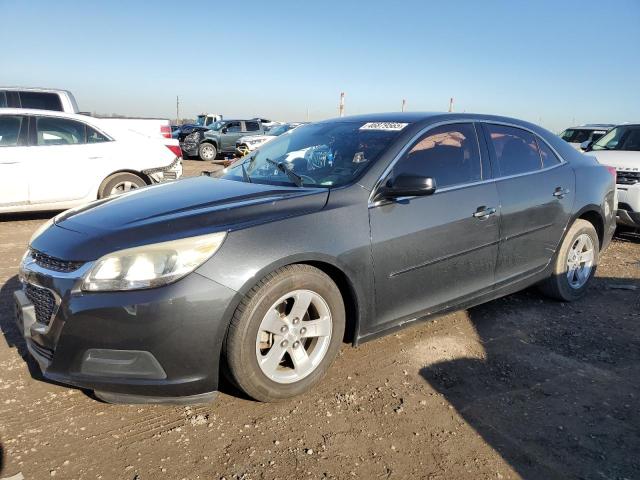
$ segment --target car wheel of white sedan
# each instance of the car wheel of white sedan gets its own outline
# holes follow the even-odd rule
[[[296,396],[308,390],[320,380],[330,366],[342,343],[345,326],[345,309],[341,293],[335,283],[322,271],[312,266],[299,264],[284,267],[266,277],[254,287],[237,309],[230,325],[225,345],[226,357],[230,378],[246,393],[259,401],[276,401]]]
[[[100,187],[98,194],[98,198],[103,198],[114,195],[118,195],[141,187],[146,186],[146,182],[140,177],[131,173],[117,173],[107,178]]]

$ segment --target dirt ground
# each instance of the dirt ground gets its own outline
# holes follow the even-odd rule
[[[570,305],[547,300],[533,289],[480,306],[436,318],[355,348],[345,345],[322,385],[301,398],[277,404],[262,404],[247,400],[227,386],[212,405],[194,407],[110,405],[98,402],[83,391],[43,381],[13,323],[11,292],[17,288],[17,266],[31,234],[51,214],[34,214],[0,218],[0,459],[0,480],[21,473],[25,479],[64,478],[81,479],[315,479],[326,478],[407,479],[513,479],[639,479],[640,471],[640,238],[618,238],[604,254],[596,278],[584,300]],[[211,165],[185,161],[186,173],[195,174]]]

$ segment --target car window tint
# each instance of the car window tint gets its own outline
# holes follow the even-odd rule
[[[18,116],[0,116],[0,147],[16,146],[18,143],[22,122],[24,117]]]
[[[62,111],[62,105],[59,97],[57,94],[42,92],[20,92],[19,94],[22,108],[43,109],[45,110]]]
[[[258,123],[256,122],[245,122],[246,130],[249,131],[258,131],[260,128]]]
[[[90,127],[87,127],[87,143],[98,143],[102,142],[109,141],[109,140],[106,136],[94,129]]]
[[[225,126],[227,129],[227,133],[241,132],[241,127],[240,122],[228,122]]]
[[[495,154],[498,164],[500,175],[505,176],[530,172],[538,170],[542,168],[542,161],[534,135],[524,130],[513,127],[499,125],[487,124],[486,127],[490,137],[490,142]]]
[[[432,129],[413,145],[394,168],[394,175],[405,174],[411,174],[425,176],[433,178],[438,188],[462,184],[482,180],[482,170],[475,128],[472,124],[462,123],[446,125]]]
[[[546,143],[542,139],[537,138],[538,147],[542,158],[542,162],[543,168],[545,168],[561,163],[561,161]]]
[[[7,105],[7,101],[6,92],[4,91],[0,91],[0,108],[5,108],[9,105]]]
[[[56,145],[79,144],[85,143],[85,124],[64,118],[46,117],[37,117],[37,145]]]

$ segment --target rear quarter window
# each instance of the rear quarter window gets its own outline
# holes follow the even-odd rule
[[[4,91],[0,91],[0,108],[5,108],[8,106],[7,103],[6,92]]]
[[[62,111],[62,105],[59,97],[57,94],[44,92],[20,92],[19,95],[22,108],[50,110],[55,111]]]

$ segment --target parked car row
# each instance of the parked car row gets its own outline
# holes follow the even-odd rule
[[[617,216],[617,223],[625,228],[640,229],[640,125],[634,124],[615,125],[611,124],[588,124],[566,129],[559,136],[569,144],[588,155],[595,156],[601,164],[615,168],[617,175],[616,179],[618,203]]]

